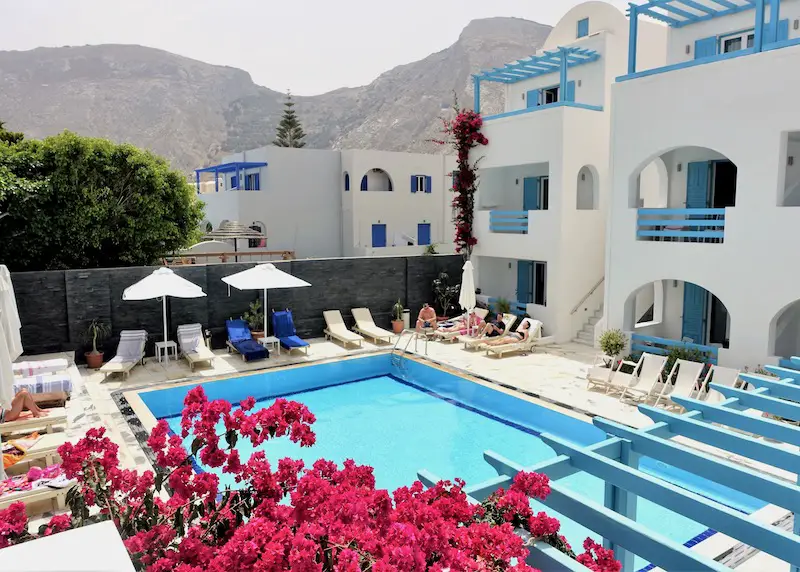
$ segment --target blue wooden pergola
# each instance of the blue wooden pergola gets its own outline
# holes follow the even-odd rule
[[[249,169],[254,169],[268,166],[267,162],[230,162],[211,166],[195,170],[195,175],[197,192],[200,193],[200,177],[202,173],[214,173],[215,183],[215,192],[219,192],[219,174],[236,173],[237,186],[244,186],[243,182],[245,173]]]
[[[795,518],[792,531],[761,523],[730,507],[648,474],[639,469],[639,460],[643,455],[790,511],[796,515],[800,512],[800,487],[796,477],[800,471],[800,428],[784,422],[751,414],[753,409],[787,419],[800,420],[800,370],[768,365],[767,370],[780,377],[771,379],[742,373],[741,378],[754,388],[750,391],[711,384],[725,399],[719,404],[674,396],[673,401],[684,408],[683,414],[645,405],[638,409],[652,420],[653,424],[641,430],[596,417],[592,422],[607,433],[607,440],[583,447],[546,433],[540,436],[558,455],[531,467],[524,467],[491,451],[484,452],[484,459],[498,472],[498,477],[467,488],[465,492],[478,503],[501,487],[507,488],[520,470],[544,473],[550,477],[552,492],[543,504],[602,536],[606,547],[613,549],[625,572],[634,571],[634,553],[665,570],[728,570],[726,566],[635,522],[637,498],[642,497],[777,558],[790,563],[792,572],[800,572],[800,519]],[[794,483],[713,456],[673,440],[678,435],[796,474]],[[557,481],[577,472],[586,472],[606,482],[603,505],[571,492]],[[549,571],[586,569],[552,547],[538,543],[531,551],[528,564]],[[438,481],[439,477],[421,470],[417,476],[428,486]],[[800,358],[793,357],[790,364],[800,369]]]
[[[480,83],[484,81],[511,84],[556,72],[560,73],[560,87],[561,93],[566,93],[568,68],[593,62],[600,58],[600,54],[594,50],[572,46],[574,47],[560,47],[556,49],[543,52],[501,67],[481,72],[473,75],[474,89],[474,110],[480,113]]]

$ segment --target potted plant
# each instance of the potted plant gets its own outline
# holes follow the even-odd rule
[[[402,319],[403,315],[404,308],[399,299],[393,306],[392,309],[392,329],[395,334],[400,334],[404,328],[404,324]]]
[[[501,297],[496,300],[494,304],[495,308],[495,312],[498,314],[508,314],[511,310],[511,306],[509,300]]]
[[[260,300],[256,300],[250,304],[248,310],[243,314],[242,319],[246,321],[251,331],[252,337],[257,340],[266,336],[266,332],[262,329],[264,326],[264,312]]]
[[[611,329],[603,332],[598,339],[599,345],[604,354],[613,359],[605,364],[605,365],[610,368],[614,358],[620,354],[625,348],[627,344],[627,338],[621,330],[617,329]]]
[[[450,311],[453,299],[458,297],[460,290],[460,284],[452,285],[449,282],[449,276],[446,272],[442,272],[433,282],[433,293],[442,311],[443,318],[447,317]]]
[[[99,319],[96,318],[91,321],[88,326],[84,335],[87,342],[91,342],[92,346],[92,351],[84,353],[89,368],[96,369],[101,367],[103,363],[103,351],[99,351],[97,348],[98,343],[102,344],[105,339],[110,333],[109,327]]]

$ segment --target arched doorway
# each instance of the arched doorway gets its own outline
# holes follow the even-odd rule
[[[789,358],[795,356],[800,356],[800,300],[796,300],[783,308],[774,316],[770,324],[770,331],[769,346],[771,355],[779,356],[785,358]]]
[[[388,173],[384,170],[380,168],[372,168],[362,178],[360,188],[361,191],[368,191],[389,192],[393,191],[393,186],[392,181]]]

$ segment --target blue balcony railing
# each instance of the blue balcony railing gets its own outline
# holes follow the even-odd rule
[[[645,352],[660,355],[668,355],[670,351],[675,348],[680,348],[689,350],[693,349],[705,354],[709,363],[717,364],[718,356],[718,347],[650,336],[634,334],[631,337],[631,352],[637,354]]]
[[[637,229],[637,239],[642,240],[717,243],[723,242],[725,223],[725,208],[659,209],[655,208],[639,208],[638,212]]]
[[[528,230],[528,211],[490,211],[490,231],[496,233],[527,234]]]

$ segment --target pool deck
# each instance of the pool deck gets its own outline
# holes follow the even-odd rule
[[[541,347],[531,354],[508,355],[502,358],[487,357],[484,352],[467,351],[461,343],[430,342],[426,348],[424,342],[419,341],[416,354],[447,368],[476,377],[480,383],[491,384],[496,388],[539,403],[548,402],[564,413],[589,421],[592,416],[600,416],[635,427],[642,427],[652,423],[649,418],[638,412],[635,405],[621,402],[617,397],[586,389],[585,372],[594,360],[597,351],[587,346],[571,343]],[[310,356],[282,351],[279,357],[273,351],[270,359],[246,363],[237,355],[229,354],[224,350],[215,351],[217,357],[211,367],[200,365],[192,373],[185,360],[171,360],[168,365],[159,363],[155,358],[147,358],[145,365],[135,367],[126,381],[114,376],[105,381],[103,374],[85,367],[70,366],[73,383],[72,399],[67,403],[68,423],[65,436],[70,440],[79,439],[90,427],[105,427],[109,435],[120,447],[120,460],[125,467],[143,470],[151,468],[145,454],[112,395],[120,391],[132,391],[182,383],[199,381],[296,364],[306,364],[349,356],[363,355],[392,349],[391,345],[374,345],[366,341],[361,349],[345,349],[333,342],[316,339],[311,341]],[[687,445],[793,482],[795,475],[693,441],[683,440]],[[721,534],[716,534],[695,548],[716,555],[730,551],[737,542]],[[774,522],[788,514],[785,510],[768,506],[753,517]],[[752,566],[770,556],[760,553],[741,564]],[[63,354],[49,354],[25,359],[46,359],[54,357],[73,357]],[[408,350],[414,354],[413,341]],[[782,569],[769,565],[770,570]]]

